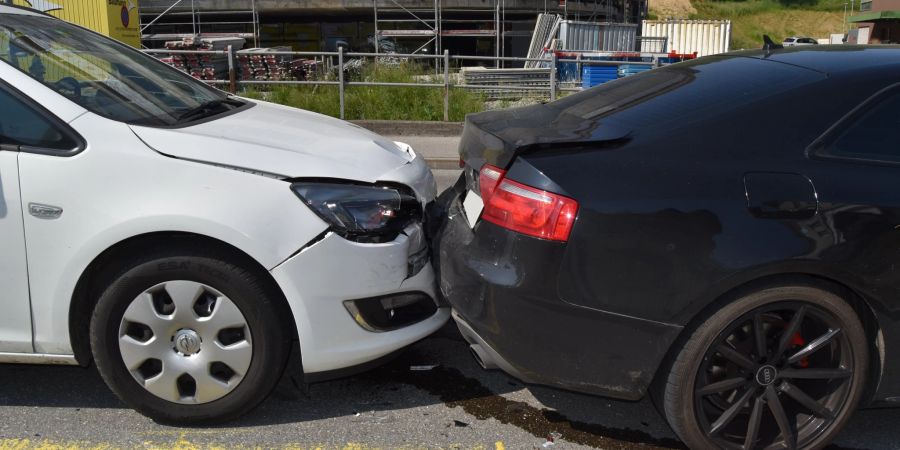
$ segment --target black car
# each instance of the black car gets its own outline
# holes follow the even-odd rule
[[[542,105],[471,115],[467,119],[459,150],[465,166],[463,177],[440,200],[448,214],[434,242],[441,290],[455,310],[454,317],[483,368],[499,368],[524,381],[635,401],[649,394],[679,437],[691,448],[820,448],[834,438],[858,406],[888,406],[900,403],[900,165],[900,47],[822,46],[732,53],[659,68]]]

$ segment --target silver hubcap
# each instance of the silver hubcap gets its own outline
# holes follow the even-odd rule
[[[252,358],[252,343],[250,330],[243,315],[234,303],[212,287],[192,281],[178,280],[159,284],[148,289],[132,301],[122,319],[119,332],[119,346],[123,361],[137,382],[154,395],[165,400],[182,404],[198,404],[212,402],[225,396],[238,386],[249,369]]]

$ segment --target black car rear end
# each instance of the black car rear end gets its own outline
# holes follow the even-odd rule
[[[706,258],[719,227],[701,205],[689,204],[706,188],[689,182],[697,165],[684,162],[710,151],[696,134],[700,128],[713,126],[735,108],[766,104],[766,100],[826,78],[821,72],[745,57],[721,57],[655,70],[547,104],[468,116],[459,148],[465,171],[457,184],[441,198],[449,216],[435,243],[442,292],[452,305],[461,330],[486,367],[498,367],[525,381],[627,399],[640,399],[646,392],[659,365],[688,320],[693,296],[701,293],[700,279],[725,276],[696,259]],[[743,185],[737,181],[728,189],[712,193],[710,199],[743,210]],[[719,83],[724,72],[743,90]],[[724,170],[717,177],[741,178]],[[711,134],[731,132],[723,127]]]
[[[451,304],[460,329],[484,367],[502,369],[525,381],[627,399],[639,399],[653,384],[656,401],[675,433],[691,448],[821,448],[836,436],[859,403],[896,404],[899,380],[892,356],[900,335],[896,311],[896,254],[898,199],[895,188],[898,156],[892,141],[900,95],[895,73],[900,64],[900,48],[824,46],[815,51],[767,49],[706,58],[646,72],[544,105],[469,116],[459,150],[466,169],[456,186],[440,197],[448,215],[434,241],[441,291]],[[809,119],[786,127],[784,112]]]

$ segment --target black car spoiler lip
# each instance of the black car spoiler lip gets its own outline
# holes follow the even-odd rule
[[[497,128],[492,119],[497,120],[496,113],[487,117],[472,114],[467,119],[466,125],[475,129],[466,131],[489,135],[504,147],[502,159],[511,162],[516,158],[523,155],[554,151],[555,152],[620,148],[634,138],[634,130],[604,120],[599,117],[587,118],[568,114],[564,111],[557,110],[550,105],[542,105],[541,110],[547,122],[538,125],[533,123],[530,127]]]

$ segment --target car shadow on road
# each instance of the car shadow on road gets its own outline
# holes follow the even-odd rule
[[[476,422],[492,419],[525,431],[540,439],[557,436],[568,442],[594,447],[611,448],[682,448],[649,401],[623,402],[536,386],[526,386],[500,372],[481,370],[468,355],[465,343],[453,328],[447,327],[432,337],[415,345],[385,366],[356,376],[312,385],[304,392],[293,388],[287,380],[254,412],[221,428],[251,428],[331,418],[342,418],[351,422],[391,422],[393,411],[442,404],[453,410],[447,416],[456,418],[449,426],[474,426]],[[103,383],[96,370],[71,367],[0,365],[0,406],[23,406],[45,408],[125,408]],[[900,429],[892,425],[900,421],[900,410],[865,410],[856,415],[833,449],[890,448],[900,441]],[[90,420],[90,416],[81,415],[81,420]]]

